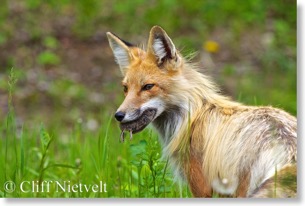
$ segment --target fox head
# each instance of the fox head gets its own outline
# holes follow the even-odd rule
[[[107,32],[107,36],[117,64],[119,65],[123,78],[122,82],[125,98],[115,114],[115,118],[120,122],[120,126],[123,131],[125,130],[136,133],[142,130],[151,122],[160,116],[167,108],[171,100],[170,96],[174,86],[173,81],[177,81],[177,77],[181,71],[183,60],[172,41],[163,29],[159,26],[155,26],[151,29],[146,51],[123,40],[112,33]]]

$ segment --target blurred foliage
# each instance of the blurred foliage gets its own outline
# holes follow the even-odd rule
[[[159,25],[164,27],[179,47],[183,49],[181,53],[185,54],[202,49],[201,45],[205,42],[215,42],[224,51],[230,52],[229,57],[225,59],[224,65],[217,65],[218,72],[224,71],[227,65],[232,65],[239,61],[249,63],[249,69],[236,79],[249,78],[255,75],[264,78],[266,74],[271,75],[275,83],[270,89],[281,87],[276,79],[280,76],[285,76],[292,79],[288,81],[293,84],[296,80],[296,2],[292,0],[273,0],[267,2],[263,0],[246,0],[241,4],[239,0],[222,1],[208,0],[192,2],[185,0],[143,1],[145,0],[123,1],[115,0],[111,1],[103,0],[66,0],[60,1],[50,0],[46,1],[34,0],[2,0],[2,5],[0,11],[0,23],[1,27],[0,40],[0,46],[4,48],[14,43],[21,47],[26,47],[25,43],[44,46],[44,50],[32,55],[37,55],[37,63],[43,66],[48,65],[56,66],[62,63],[60,52],[63,48],[59,38],[66,36],[85,40],[105,38],[102,34],[109,30],[121,35],[122,37],[132,41],[139,37],[143,41],[152,25]],[[1,60],[1,70],[13,67],[18,56],[13,55]],[[290,99],[281,99],[280,103],[275,99],[276,104],[280,104],[285,108],[285,102],[292,104]],[[218,55],[214,55],[213,60],[218,62],[224,52],[220,51]],[[296,88],[288,83],[285,87],[288,93]],[[24,68],[34,66],[27,59],[28,65],[23,64],[17,66]],[[249,81],[249,87],[255,88],[256,81]],[[230,95],[238,97],[240,93],[234,93],[232,87]],[[288,105],[288,110],[295,114],[296,110]],[[262,100],[263,104],[271,104],[273,99],[267,101]],[[258,91],[257,99],[265,99]],[[224,80],[227,76],[221,77],[216,76],[216,79]],[[228,82],[219,82],[226,87]],[[250,47],[244,52],[243,46]],[[253,56],[248,60],[248,53]],[[249,91],[240,91],[244,94]],[[235,68],[239,74],[239,68]]]
[[[56,65],[60,63],[60,60],[58,56],[52,52],[48,51],[46,51],[42,52],[42,53],[38,55],[37,60],[39,64],[44,65]]]
[[[176,0],[149,1],[139,0],[126,1],[112,0],[0,0],[0,137],[1,155],[8,151],[6,158],[0,160],[2,166],[8,161],[16,164],[1,174],[0,179],[1,183],[8,177],[19,182],[24,178],[69,178],[75,182],[81,181],[91,183],[103,179],[109,183],[109,194],[81,194],[85,197],[180,197],[189,197],[190,193],[186,187],[180,190],[166,166],[166,160],[160,160],[161,149],[156,136],[148,129],[134,136],[134,141],[123,144],[118,144],[119,128],[111,117],[123,98],[122,90],[120,86],[120,72],[115,63],[104,32],[111,31],[128,41],[137,44],[147,41],[148,33],[152,25],[159,25],[165,29],[183,55],[190,56],[196,51],[197,55],[193,61],[198,62],[201,71],[213,77],[224,93],[239,101],[253,105],[270,105],[284,109],[296,116],[297,110],[296,12],[296,0],[248,0],[244,1],[234,0],[226,1],[204,0],[200,1]],[[14,87],[12,104],[16,111],[15,119],[9,114],[8,95],[9,70],[13,67],[18,82]],[[53,141],[47,151],[40,151],[39,136]],[[79,196],[79,194],[48,194],[53,197]],[[44,166],[60,164],[43,171],[45,167],[39,167],[39,162]],[[0,189],[0,196],[6,195]],[[14,192],[14,196],[23,196]],[[6,140],[1,137],[11,137]]]

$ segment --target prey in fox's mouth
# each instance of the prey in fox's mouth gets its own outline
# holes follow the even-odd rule
[[[121,123],[120,124],[121,133],[120,138],[123,143],[125,138],[125,133],[126,131],[130,133],[130,139],[132,139],[132,135],[141,131],[151,122],[153,121],[157,111],[157,109],[148,109],[144,111],[140,117],[135,120],[129,122]]]

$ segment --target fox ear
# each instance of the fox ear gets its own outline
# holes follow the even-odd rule
[[[179,62],[180,58],[176,50],[175,46],[170,38],[162,28],[158,26],[155,26],[151,29],[148,44],[148,54],[153,55],[156,59],[158,65],[161,66],[167,61],[175,64]]]
[[[109,43],[114,55],[116,63],[118,64],[123,75],[126,73],[126,69],[129,65],[132,57],[130,54],[129,46],[130,47],[134,46],[133,45],[121,39],[117,36],[114,34],[110,32],[107,32],[107,36]]]

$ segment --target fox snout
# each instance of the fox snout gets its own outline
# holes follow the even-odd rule
[[[152,122],[165,110],[164,103],[161,99],[157,98],[152,99],[140,105],[135,105],[135,102],[131,102],[129,101],[129,97],[126,98],[122,104],[118,109],[116,112],[114,116],[116,120],[120,122],[120,127],[122,131],[123,134],[125,130],[130,132],[134,134],[141,131],[148,125]],[[125,138],[120,138],[123,139]]]
[[[114,116],[116,120],[122,123],[133,121],[139,118],[141,115],[143,111],[141,113],[141,109],[134,109],[123,111],[125,110],[118,109]]]
[[[136,133],[144,129],[149,123],[153,121],[157,113],[157,109],[155,108],[148,108],[142,111],[140,110],[136,110],[130,113],[125,113],[121,111],[116,111],[115,116],[116,120],[120,122],[120,127],[122,131],[123,134],[125,132],[123,131],[128,131],[131,133]],[[122,139],[124,142],[124,136]]]
[[[124,123],[136,120],[137,119],[140,117],[143,111],[141,111],[141,108],[137,108],[125,109],[121,107],[119,107],[114,116],[116,120],[120,122],[120,123]]]
[[[146,111],[151,110],[149,111],[154,110],[156,111],[154,116],[156,117],[160,115],[165,109],[165,104],[162,100],[158,98],[154,98],[144,103],[141,104],[137,103],[142,101],[134,98],[131,102],[129,97],[126,97],[124,101],[121,105],[117,110],[114,116],[116,120],[120,122],[121,123],[126,123],[134,121],[137,121]]]
[[[124,118],[126,114],[126,113],[119,111],[118,110],[115,114],[115,117],[117,121],[121,122]]]

